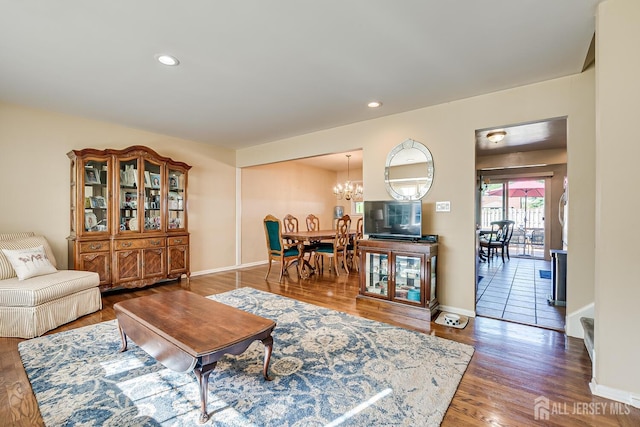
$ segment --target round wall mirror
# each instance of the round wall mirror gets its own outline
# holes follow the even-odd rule
[[[385,185],[390,196],[396,200],[418,200],[424,197],[429,190],[432,184],[434,173],[434,165],[432,156],[427,147],[420,142],[408,139],[392,149],[387,158],[385,170]]]

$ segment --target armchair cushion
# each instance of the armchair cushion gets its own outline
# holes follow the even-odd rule
[[[99,277],[97,273],[85,271],[73,270],[59,270],[54,274],[34,277],[22,282],[16,277],[0,281],[0,307],[32,307],[44,304],[83,291],[95,289],[99,293]]]

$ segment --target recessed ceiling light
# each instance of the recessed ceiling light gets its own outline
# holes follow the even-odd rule
[[[156,56],[157,60],[164,65],[171,66],[175,66],[180,64],[178,63],[180,63],[178,59],[170,55],[164,54],[160,54]]]
[[[377,101],[372,101],[367,104],[367,106],[370,108],[377,108],[381,106],[382,104],[381,102]]]

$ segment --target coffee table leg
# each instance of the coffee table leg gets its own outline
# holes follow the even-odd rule
[[[119,350],[119,352],[123,352],[127,350],[127,338],[125,333],[119,324],[118,328],[120,333],[121,341],[121,347]]]
[[[271,382],[272,378],[268,374],[268,369],[272,352],[273,346],[273,337],[269,336],[261,341],[265,347],[265,351],[264,362],[263,373],[264,379]]]
[[[209,417],[207,410],[208,385],[208,381],[210,374],[215,368],[217,361],[203,367],[198,367],[194,368],[194,372],[198,380],[200,388],[201,408],[201,415],[199,421],[200,425],[208,421]]]

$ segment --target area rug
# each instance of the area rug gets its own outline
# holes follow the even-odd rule
[[[539,274],[540,278],[545,279],[551,279],[551,271],[549,270],[539,270]]]
[[[367,426],[436,426],[440,424],[474,351],[471,346],[361,318],[249,288],[242,288],[208,298],[275,320],[277,325],[273,333],[274,345],[270,368],[273,381],[265,381],[261,374],[264,351],[261,343],[256,342],[241,356],[225,356],[210,376],[208,411],[212,418],[205,424],[216,426],[330,426],[334,425]],[[19,351],[45,423],[49,426],[183,426],[197,424],[200,405],[197,383],[194,375],[177,373],[165,368],[130,341],[127,352],[119,353],[120,341],[116,320],[25,341],[19,344]],[[211,313],[211,321],[224,321]]]

